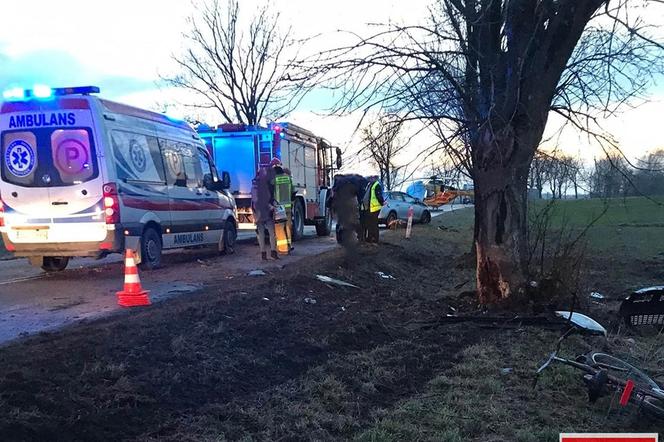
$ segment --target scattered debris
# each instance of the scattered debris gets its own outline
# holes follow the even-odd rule
[[[341,306],[341,311],[345,312],[346,310],[344,306]]]
[[[469,280],[467,280],[463,282],[458,284],[453,288],[456,290],[457,290],[461,288],[465,285],[471,281]]]
[[[253,270],[248,273],[248,276],[265,276],[266,274],[263,270],[257,269],[258,270]]]
[[[628,326],[645,325],[664,325],[664,286],[655,286],[640,289],[629,295],[622,303],[619,310],[619,314]]]
[[[200,259],[197,259],[197,261],[200,265],[204,266],[208,266],[210,265],[206,262]]]
[[[316,274],[318,275],[315,275],[318,280],[325,283],[335,284],[336,285],[349,287],[356,288],[360,288],[357,286],[349,283],[336,279],[323,275],[322,275]]]
[[[605,299],[605,296],[598,292],[591,292],[590,295],[591,298],[598,299]]]
[[[381,271],[379,271],[374,273],[378,274],[377,275],[384,279],[390,279],[394,280],[397,279],[393,276],[389,274],[387,274]]]
[[[266,297],[261,298],[265,301],[270,301],[270,299]]]
[[[308,298],[304,298],[304,302],[312,305],[317,303],[316,299],[307,297]]]
[[[533,280],[529,282],[529,286],[532,288],[537,288],[538,286],[538,282]]]
[[[501,374],[509,374],[513,372],[513,368],[509,367],[505,367],[507,368],[500,368]]]

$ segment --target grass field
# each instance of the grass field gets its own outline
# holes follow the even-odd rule
[[[559,228],[566,226],[579,231],[592,224],[587,233],[588,244],[593,251],[606,254],[614,254],[629,258],[645,259],[657,256],[664,251],[664,198],[658,198],[651,200],[641,197],[629,197],[631,198],[612,199],[566,200],[554,202],[552,213],[552,227]],[[540,201],[532,204],[531,213],[540,212],[549,202]]]

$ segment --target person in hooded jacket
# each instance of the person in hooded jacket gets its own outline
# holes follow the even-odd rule
[[[340,244],[349,245],[352,241],[352,236],[355,235],[358,240],[362,240],[362,231],[360,221],[359,208],[362,201],[363,192],[367,184],[366,179],[360,175],[352,174],[340,174],[335,176],[334,183],[332,189],[332,196],[329,201],[329,206],[334,213],[337,220],[336,230],[337,240]]]
[[[267,261],[267,247],[265,235],[266,230],[268,232],[269,240],[270,256],[274,259],[279,259],[276,248],[276,243],[274,217],[275,202],[274,199],[274,170],[270,167],[260,167],[252,183],[252,210],[256,227],[256,232],[262,259]]]

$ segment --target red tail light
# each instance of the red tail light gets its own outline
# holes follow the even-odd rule
[[[103,185],[103,204],[106,224],[116,224],[120,222],[120,204],[116,183],[108,183]]]

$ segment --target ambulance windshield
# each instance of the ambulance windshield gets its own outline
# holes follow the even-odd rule
[[[24,187],[51,187],[77,185],[98,177],[98,169],[92,134],[90,128],[68,128],[64,129],[44,128],[37,128],[28,130],[6,131],[2,133],[2,177],[4,181]]]

